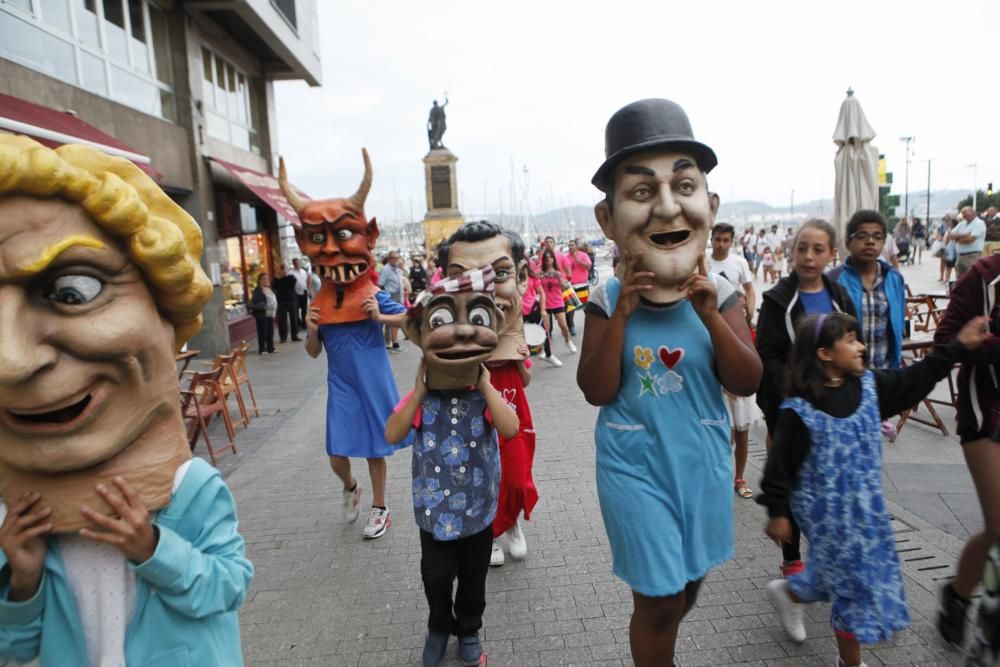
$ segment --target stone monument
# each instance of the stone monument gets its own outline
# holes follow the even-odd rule
[[[423,160],[425,167],[425,182],[427,209],[423,222],[425,249],[429,257],[433,257],[437,245],[448,237],[465,222],[458,208],[456,165],[458,158],[441,142],[446,129],[445,108],[448,103],[447,96],[444,105],[439,105],[435,99],[429,115],[427,127],[430,150]]]

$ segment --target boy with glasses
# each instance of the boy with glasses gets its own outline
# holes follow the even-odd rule
[[[897,269],[880,257],[887,238],[887,226],[882,214],[873,210],[860,210],[853,215],[847,225],[847,245],[850,255],[844,263],[828,272],[829,277],[845,288],[852,302],[863,334],[868,366],[873,369],[897,368],[901,366],[901,349],[906,316],[904,279]],[[891,424],[883,422],[883,432],[893,437],[895,430]]]

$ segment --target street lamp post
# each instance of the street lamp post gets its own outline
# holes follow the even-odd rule
[[[973,170],[972,206],[974,211],[978,214],[977,203],[977,188],[978,180],[977,167],[977,163],[972,163],[967,165],[967,167]]]
[[[910,146],[915,140],[915,136],[906,136],[899,139],[906,144],[906,152],[904,190],[904,210],[903,217],[905,218],[909,216],[908,199],[908,176],[910,161]]]

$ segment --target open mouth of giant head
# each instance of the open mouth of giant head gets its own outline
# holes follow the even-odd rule
[[[688,241],[693,231],[689,229],[680,229],[680,230],[656,232],[649,235],[648,239],[653,245],[663,249],[673,249],[682,245]]]
[[[73,401],[56,407],[36,410],[14,409],[8,409],[4,411],[9,421],[15,426],[27,429],[55,429],[70,428],[83,419],[94,402],[94,396],[92,392],[88,392],[78,399],[70,399]]]
[[[321,278],[330,282],[344,284],[352,282],[358,278],[368,270],[368,266],[366,262],[350,263],[347,262],[334,265],[318,265],[319,273]]]
[[[491,351],[490,349],[480,347],[459,349],[450,349],[434,353],[435,356],[442,361],[463,361],[473,359],[480,356],[489,354]]]

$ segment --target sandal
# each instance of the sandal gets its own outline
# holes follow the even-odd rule
[[[744,499],[749,499],[753,497],[753,492],[747,485],[744,479],[739,478],[734,481],[734,489],[737,495]]]

